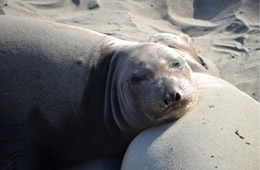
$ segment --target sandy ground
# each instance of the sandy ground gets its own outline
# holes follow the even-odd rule
[[[24,16],[59,22],[78,26],[90,29],[116,37],[127,40],[138,41],[148,41],[152,35],[163,32],[177,34],[182,32],[191,36],[195,48],[199,55],[209,58],[217,65],[220,73],[220,77],[228,81],[244,91],[259,102],[260,84],[259,80],[260,70],[260,59],[259,52],[260,48],[259,41],[260,36],[259,15],[259,0],[159,0],[60,0],[0,0],[0,15]]]

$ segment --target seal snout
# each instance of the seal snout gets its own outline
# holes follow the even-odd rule
[[[162,77],[162,84],[164,88],[163,88],[164,90],[162,98],[163,104],[164,102],[165,107],[167,107],[173,104],[176,104],[182,101],[183,98],[182,93],[179,88],[178,84],[178,80],[173,79],[164,77],[163,79]]]
[[[167,93],[165,96],[164,100],[163,101],[166,107],[172,104],[173,103],[179,103],[177,102],[181,101],[182,97],[180,93],[176,92],[170,92],[172,93]]]

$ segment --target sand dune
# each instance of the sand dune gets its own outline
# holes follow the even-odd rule
[[[131,0],[127,1],[117,0],[110,1],[104,0],[50,0],[46,1],[38,0],[2,0],[0,3],[0,15],[11,15],[31,17],[36,18],[70,24],[90,29],[116,37],[123,39],[137,41],[148,41],[153,34],[164,32],[178,34],[182,32],[191,36],[196,50],[199,54],[212,60],[217,66],[220,73],[220,77],[230,82],[254,98],[259,101],[260,86],[259,77],[260,72],[259,41],[260,34],[259,21],[259,0],[223,0],[219,1],[209,0],[144,0],[140,1],[136,0]]]

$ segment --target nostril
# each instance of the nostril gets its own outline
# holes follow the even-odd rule
[[[169,103],[165,98],[164,103],[166,105],[170,104]]]
[[[175,98],[176,103],[177,102],[181,100],[181,95],[178,93],[176,93]]]
[[[165,105],[166,106],[170,105],[172,103],[179,102],[181,100],[181,96],[180,93],[177,92],[177,93],[166,94],[166,97],[163,101]]]

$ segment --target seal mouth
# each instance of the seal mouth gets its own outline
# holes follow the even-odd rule
[[[160,123],[169,122],[178,119],[187,113],[196,103],[198,99],[199,94],[195,91],[192,96],[192,97],[186,95],[181,100],[177,100],[177,102],[173,102],[171,103],[166,100],[158,101],[152,104],[152,108],[151,106],[148,110],[147,109],[144,113],[148,119],[149,119],[154,122]],[[177,98],[178,99],[178,95]]]
[[[167,115],[168,114],[175,112],[176,112],[180,109],[184,107],[180,106],[183,104],[173,104],[169,106],[167,106],[167,108],[162,112]]]
[[[179,118],[184,115],[186,111],[184,111],[188,108],[184,107],[180,107],[180,106],[176,108],[171,108],[164,111],[163,114],[163,115],[156,119],[160,122],[169,121],[167,122],[178,119]]]
[[[168,106],[167,107],[163,112],[163,116],[170,114],[174,114],[185,108],[186,108],[187,102],[183,102],[181,103],[174,103]]]
[[[151,120],[155,120],[157,121],[163,119],[170,119],[170,117],[174,117],[170,120],[176,119],[175,116],[175,115],[179,115],[179,113],[183,112],[182,110],[186,108],[186,104],[185,103],[187,102],[176,103],[172,103],[170,104],[166,103],[169,105],[165,106],[165,102],[167,102],[168,101],[164,101],[159,103],[158,110],[152,114],[146,114]]]

